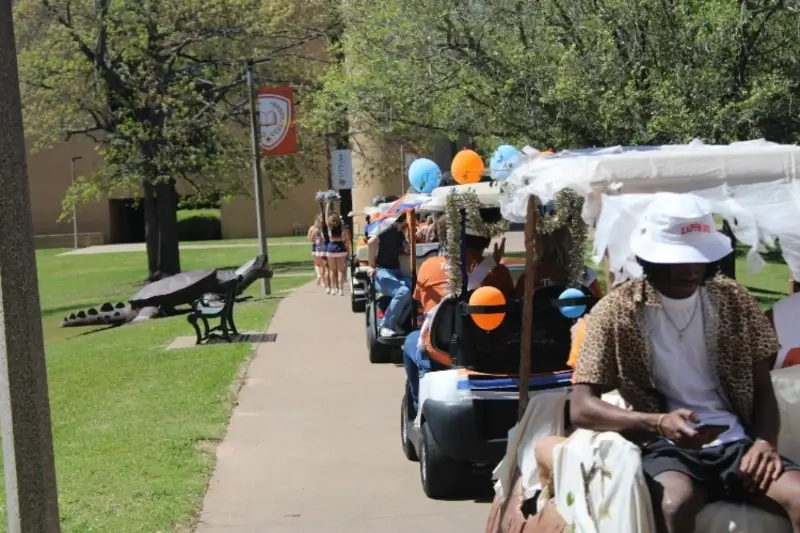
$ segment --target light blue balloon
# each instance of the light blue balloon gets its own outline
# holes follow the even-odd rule
[[[429,194],[440,185],[442,177],[442,172],[438,165],[433,161],[429,159],[416,159],[410,166],[408,172],[409,182],[414,189],[422,193]]]
[[[563,306],[559,307],[561,314],[566,317],[572,319],[577,319],[586,313],[586,305],[581,305],[577,305]],[[559,299],[564,299],[583,298],[587,296],[581,290],[574,288],[568,288],[559,297]]]
[[[522,160],[522,154],[516,147],[509,145],[501,145],[494,153],[490,161],[490,169],[492,178],[497,181],[504,181],[509,177],[511,172]]]

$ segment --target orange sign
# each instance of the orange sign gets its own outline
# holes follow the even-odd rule
[[[293,90],[291,85],[260,89],[258,98],[260,133],[260,140],[263,156],[279,156],[297,153],[298,149],[294,111]]]

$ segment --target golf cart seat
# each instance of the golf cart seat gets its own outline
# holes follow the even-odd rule
[[[437,335],[458,337],[458,347],[448,353],[457,356],[457,365],[485,374],[514,375],[518,373],[521,342],[524,303],[522,298],[508,301],[505,318],[499,327],[492,331],[485,331],[479,328],[469,315],[470,306],[466,303],[460,303],[453,324],[453,333],[437,331]],[[562,375],[570,370],[567,363],[571,346],[571,329],[575,320],[566,317],[560,312],[558,298],[569,286],[560,284],[543,287],[536,290],[533,298],[532,373],[536,378],[531,385],[535,389],[559,386],[570,377]],[[598,299],[581,286],[580,291],[586,296],[576,303],[585,304],[587,313]],[[555,376],[555,381],[548,381],[547,375]]]

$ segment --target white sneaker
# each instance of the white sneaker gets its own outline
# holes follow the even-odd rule
[[[330,288],[326,288],[326,294],[331,294],[331,290]]]
[[[396,335],[397,333],[392,329],[384,327],[381,327],[379,331],[379,335],[382,337],[392,337]]]
[[[341,296],[345,296],[345,291],[342,289],[340,289],[339,294]]]

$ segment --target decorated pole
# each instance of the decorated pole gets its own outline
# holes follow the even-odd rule
[[[532,354],[533,316],[533,297],[535,288],[536,242],[537,217],[538,213],[535,196],[530,195],[528,199],[524,236],[526,256],[525,261],[525,274],[523,313],[523,323],[521,345],[519,375],[519,404],[518,419],[522,419],[527,407],[529,399],[528,383],[530,379]]]

